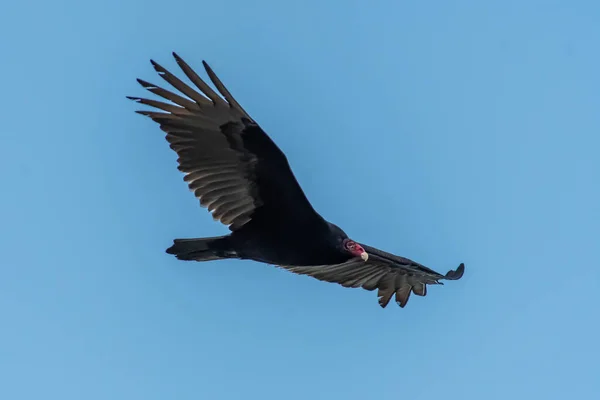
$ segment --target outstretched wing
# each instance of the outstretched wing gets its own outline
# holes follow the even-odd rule
[[[378,288],[379,305],[385,309],[394,294],[396,302],[400,307],[405,308],[411,293],[421,296],[427,295],[427,285],[438,284],[444,284],[439,280],[459,280],[464,273],[464,264],[461,263],[457,269],[442,275],[420,264],[408,259],[390,254],[366,245],[361,244],[370,257],[366,262],[359,258],[354,258],[344,263],[331,265],[307,266],[280,266],[283,268],[298,274],[308,275],[320,280],[339,284],[345,287],[357,288],[361,287],[370,291]]]
[[[207,207],[214,217],[235,232],[251,220],[258,218],[259,210],[265,211],[261,215],[291,225],[324,224],[323,220],[314,210],[291,171],[286,156],[232,96],[206,62],[202,62],[209,77],[221,96],[202,80],[177,54],[173,53],[178,65],[198,90],[192,88],[153,60],[152,64],[161,77],[182,94],[177,94],[145,81],[137,79],[144,88],[170,102],[166,102],[137,97],[127,98],[157,109],[152,111],[136,111],[159,123],[171,147],[178,155],[179,170],[185,173],[184,179],[203,207]]]

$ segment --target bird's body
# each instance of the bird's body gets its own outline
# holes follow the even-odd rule
[[[196,240],[176,240],[173,246],[167,251],[181,259],[198,258],[198,254],[188,254],[192,251],[194,243],[202,244],[207,243],[211,250],[219,252],[219,258],[236,258],[252,260],[278,266],[282,265],[301,266],[336,264],[342,263],[351,259],[351,255],[347,255],[337,250],[335,243],[330,243],[331,234],[329,230],[320,235],[314,235],[308,239],[302,232],[290,231],[281,226],[267,226],[249,223],[241,229],[226,236]],[[190,251],[183,251],[185,246]],[[342,232],[344,238],[348,236]]]
[[[179,169],[186,174],[184,179],[201,203],[212,212],[213,217],[229,227],[231,234],[215,238],[177,239],[167,252],[182,260],[205,261],[232,258],[247,259],[278,266],[299,274],[306,274],[321,280],[338,283],[348,287],[362,287],[368,290],[378,289],[379,303],[384,308],[395,293],[398,305],[404,308],[411,292],[424,297],[427,284],[437,284],[442,279],[459,279],[463,274],[464,266],[443,275],[412,261],[351,240],[342,229],[326,220],[314,210],[294,176],[285,155],[233,97],[205,62],[204,67],[221,96],[211,89],[181,58],[174,54],[176,61],[189,79],[200,91],[195,90],[153,61],[154,69],[185,97],[138,79],[142,86],[172,103],[134,97],[130,99],[153,107],[161,111],[137,111],[155,120],[167,134],[167,140],[179,156]]]

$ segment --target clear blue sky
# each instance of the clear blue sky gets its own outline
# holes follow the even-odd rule
[[[0,163],[3,190],[0,199],[0,399],[120,400],[189,399],[541,399],[600,398],[600,276],[597,252],[600,242],[600,3],[596,1],[276,1],[34,1],[4,4],[0,19],[2,72]],[[198,69],[205,58],[241,103],[286,152],[296,176],[319,212],[358,240],[419,261],[443,273],[465,261],[467,270],[462,280],[430,289],[427,298],[412,297],[405,310],[392,304],[382,311],[374,293],[325,283],[252,262],[183,263],[164,253],[173,238],[218,235],[227,231],[198,206],[176,169],[175,157],[157,126],[132,112],[138,107],[124,96],[145,94],[134,78],[161,82],[147,61],[152,58],[174,69],[173,49]]]

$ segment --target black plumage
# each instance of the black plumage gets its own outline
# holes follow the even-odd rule
[[[379,303],[384,308],[393,296],[401,307],[405,306],[411,293],[425,297],[428,284],[441,284],[440,280],[458,280],[464,274],[464,265],[443,275],[415,262],[351,240],[341,228],[327,221],[314,210],[294,176],[285,155],[231,95],[209,66],[203,61],[204,68],[220,95],[202,80],[177,54],[173,54],[180,68],[197,89],[192,88],[154,61],[152,65],[162,78],[181,93],[180,95],[139,79],[141,86],[171,103],[137,97],[127,98],[152,107],[155,111],[137,111],[158,123],[171,147],[178,155],[178,169],[185,174],[184,179],[202,206],[207,207],[215,219],[228,226],[231,231],[229,235],[210,238],[176,239],[167,252],[182,260],[205,261],[230,258],[249,259],[278,266],[295,273],[312,276],[323,281],[334,282],[346,287],[361,287],[368,290],[378,289]]]

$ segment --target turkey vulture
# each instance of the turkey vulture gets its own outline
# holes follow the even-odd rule
[[[140,79],[141,87],[171,102],[166,102],[137,97],[127,97],[141,104],[153,107],[152,111],[136,111],[158,123],[171,147],[178,155],[178,169],[185,174],[184,180],[202,205],[212,212],[214,219],[229,227],[231,234],[208,238],[178,239],[166,251],[181,260],[204,261],[232,258],[253,260],[283,268],[294,273],[308,275],[320,280],[337,283],[345,287],[362,288],[371,291],[378,288],[379,305],[385,309],[393,295],[400,308],[405,306],[411,294],[426,296],[428,284],[443,284],[440,280],[458,280],[464,274],[464,264],[444,275],[406,258],[394,255],[352,240],[342,229],[326,220],[314,210],[291,170],[285,155],[271,139],[233,97],[206,62],[202,63],[208,76],[220,94],[211,89],[187,63],[173,52],[174,59],[197,91],[151,59],[153,67],[161,77],[181,94],[175,93]]]

